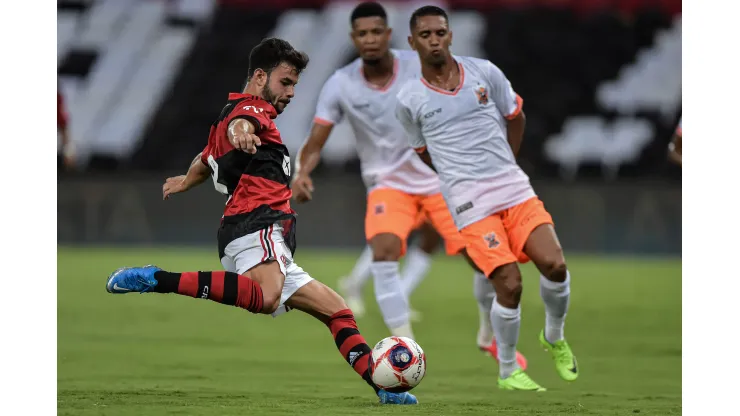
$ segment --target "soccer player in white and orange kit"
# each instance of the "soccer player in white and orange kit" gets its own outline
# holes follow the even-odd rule
[[[449,50],[452,39],[446,12],[435,6],[424,6],[411,16],[409,42],[420,58],[422,77],[406,81],[397,95],[397,117],[405,128],[412,147],[416,149],[425,163],[438,172],[445,201],[465,242],[467,253],[477,268],[494,282],[496,297],[490,311],[499,354],[499,388],[511,390],[544,390],[518,366],[515,357],[520,325],[521,276],[518,264],[532,260],[541,273],[540,291],[546,310],[545,328],[539,335],[541,344],[552,353],[558,375],[568,381],[576,380],[578,373],[575,357],[564,337],[564,323],[570,296],[570,278],[551,217],[531,187],[528,177],[517,164],[515,158],[523,136],[525,119],[522,109],[523,100],[514,92],[503,72],[487,60],[452,55]]]
[[[318,164],[320,152],[334,125],[347,118],[356,136],[358,152],[361,162],[362,176],[368,190],[365,226],[367,240],[373,251],[372,271],[377,302],[386,324],[393,335],[413,337],[407,297],[402,288],[398,262],[406,250],[406,241],[410,232],[419,225],[420,215],[432,224],[445,241],[446,252],[450,255],[463,253],[465,244],[454,223],[440,191],[440,182],[435,172],[421,161],[410,146],[404,130],[394,115],[397,92],[405,81],[420,78],[420,63],[414,51],[393,50],[389,48],[391,30],[387,25],[385,10],[378,3],[366,2],[357,6],[350,17],[352,28],[351,36],[360,58],[335,72],[326,82],[319,97],[314,123],[309,136],[298,155],[295,176],[292,188],[297,202],[311,200],[313,189],[310,173]],[[493,335],[488,312],[493,298],[493,288],[482,273],[476,273],[474,291],[482,312],[477,343],[479,347],[495,356],[497,351],[491,347]],[[527,361],[519,353],[517,357],[524,367]]]

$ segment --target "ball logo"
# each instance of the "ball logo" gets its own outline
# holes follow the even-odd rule
[[[403,353],[399,354],[399,360],[405,363],[410,361],[410,355],[407,353],[405,352],[401,352]]]

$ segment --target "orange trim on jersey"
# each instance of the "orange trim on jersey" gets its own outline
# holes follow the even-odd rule
[[[461,89],[464,83],[465,78],[465,74],[464,69],[461,63],[458,63],[458,67],[460,72],[460,81],[457,87],[452,91],[445,90],[435,86],[431,84],[421,76],[421,81],[424,85],[433,90],[440,93],[447,95],[456,95]]]
[[[523,100],[517,93],[516,97],[517,107],[513,113],[505,117],[508,120],[512,120],[518,116],[521,112],[523,105]]]
[[[333,126],[334,124],[334,123],[330,121],[319,117],[315,117],[313,121],[314,121],[314,123],[324,126]]]
[[[427,146],[425,146],[418,148],[414,148],[415,151],[420,154],[425,152],[427,150]]]
[[[394,83],[396,79],[398,74],[399,62],[398,58],[394,56],[393,73],[391,78],[383,87],[379,87],[367,81],[364,71],[364,65],[361,65],[360,69],[361,75],[362,73],[362,78],[366,85],[371,88],[380,92],[384,92],[388,90]]]

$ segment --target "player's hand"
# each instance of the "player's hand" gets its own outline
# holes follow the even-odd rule
[[[257,135],[243,131],[235,131],[233,137],[229,137],[230,142],[235,148],[246,152],[252,154],[256,153],[257,147],[261,145],[261,140]]]
[[[180,175],[175,177],[167,178],[165,183],[163,186],[163,200],[167,200],[172,194],[180,193],[188,190],[185,181],[186,175]]]
[[[307,175],[297,175],[294,179],[291,187],[293,191],[293,196],[294,200],[298,203],[303,203],[312,200],[312,194],[314,190],[313,184],[311,178]]]

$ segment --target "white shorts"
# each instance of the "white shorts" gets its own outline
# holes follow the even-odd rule
[[[223,267],[227,271],[243,274],[257,265],[270,260],[276,260],[285,278],[278,309],[271,315],[275,317],[290,310],[284,304],[296,291],[310,282],[314,279],[293,261],[292,255],[283,240],[283,229],[279,224],[275,224],[264,230],[246,235],[230,242],[224,250],[225,254],[221,261]]]

